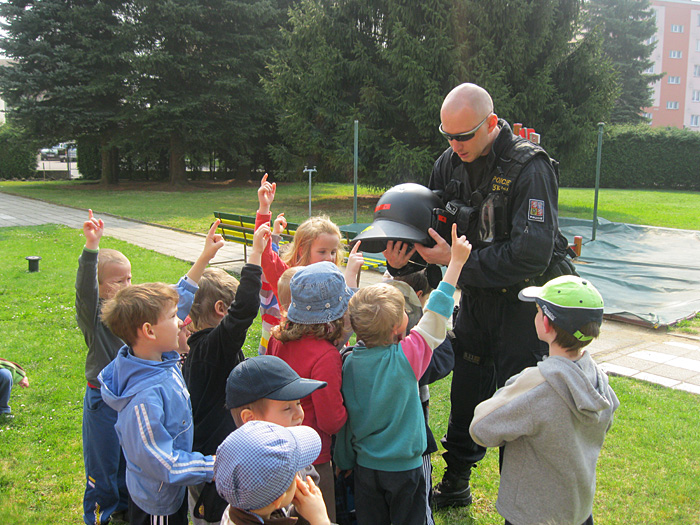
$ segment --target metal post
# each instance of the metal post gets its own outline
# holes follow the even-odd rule
[[[353,224],[357,224],[357,204],[358,182],[358,120],[354,120],[354,191],[353,214]]]
[[[309,169],[307,165],[303,171],[304,173],[308,172],[309,178],[309,217],[311,217],[311,209],[312,189],[312,173],[314,173],[317,171],[315,166]]]
[[[592,232],[592,240],[596,240],[597,222],[597,214],[599,190],[601,165],[603,133],[605,122],[598,122],[598,142],[596,170],[595,189]]]

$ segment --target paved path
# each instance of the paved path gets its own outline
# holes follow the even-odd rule
[[[700,337],[678,335],[618,322],[606,320],[603,324],[601,337],[588,347],[596,360],[608,373],[632,377],[674,388],[700,394]],[[106,222],[105,234],[127,242],[193,263],[203,247],[204,235],[187,233],[153,225],[110,216]],[[86,210],[55,205],[42,201],[13,196],[0,191],[0,227],[24,226],[54,223],[80,229],[87,216]],[[233,243],[226,243],[212,263],[238,273],[243,264],[243,246]],[[366,270],[361,277],[362,286],[381,281],[381,273]]]

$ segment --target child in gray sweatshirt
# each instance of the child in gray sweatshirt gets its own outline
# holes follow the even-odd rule
[[[477,406],[469,431],[476,443],[486,447],[504,446],[497,510],[509,525],[553,524],[566,525],[593,524],[592,510],[595,487],[596,462],[619,402],[606,377],[583,347],[598,336],[603,316],[603,299],[589,281],[568,275],[551,280],[542,287],[528,287],[519,293],[520,300],[537,302],[535,325],[539,339],[549,344],[549,356],[535,367],[528,368],[511,378],[492,397]]]

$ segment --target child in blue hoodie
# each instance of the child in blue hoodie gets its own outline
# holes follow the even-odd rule
[[[178,337],[182,322],[177,315],[178,292],[171,286],[163,283],[149,283],[123,288],[103,307],[102,318],[106,326],[118,337],[127,343],[119,350],[117,357],[98,376],[104,401],[118,412],[116,430],[127,461],[126,482],[130,497],[129,507],[130,523],[134,525],[159,522],[174,525],[187,525],[186,486],[211,481],[213,477],[214,457],[192,452],[193,436],[192,412],[189,394],[179,368]]]

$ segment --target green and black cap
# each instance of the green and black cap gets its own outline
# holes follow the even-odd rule
[[[603,319],[604,303],[602,297],[595,287],[588,281],[574,275],[565,275],[551,280],[541,287],[527,287],[519,292],[520,300],[528,302],[536,302],[546,316],[558,326],[582,342],[588,341],[592,338],[581,333],[580,328],[591,322],[601,324]]]

